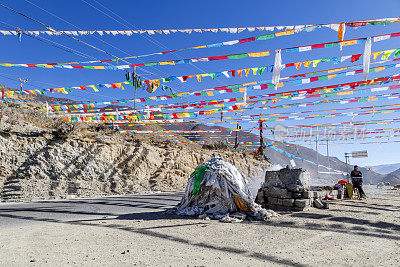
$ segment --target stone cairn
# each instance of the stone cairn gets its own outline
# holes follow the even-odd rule
[[[310,187],[310,173],[301,169],[291,169],[287,167],[277,171],[267,171],[265,177],[265,181],[257,192],[256,202],[265,208],[277,210],[296,210],[300,211],[309,207],[328,208],[328,203],[321,200],[328,195],[337,198],[342,198],[342,192],[332,187],[327,186],[321,187]]]

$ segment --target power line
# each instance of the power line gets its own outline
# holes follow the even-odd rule
[[[82,41],[79,39],[69,34],[65,34],[69,37],[77,41],[87,45],[99,51],[101,51],[117,59],[119,59],[120,58],[106,51],[101,49]],[[27,0],[25,0],[29,3],[33,5],[51,15],[75,27],[76,28],[80,29],[80,28],[73,24],[43,8],[42,8],[35,4]],[[98,39],[110,46],[130,56],[133,56],[128,53],[101,39],[97,37],[95,38]],[[162,77],[158,75],[142,68],[138,68],[153,75],[155,75],[161,78]],[[43,23],[40,23],[40,24],[50,28],[53,31],[60,32]],[[120,60],[130,65],[133,64],[129,62],[123,59]],[[185,88],[185,87],[181,85],[174,82],[174,83],[183,88]],[[160,71],[161,72],[167,75],[169,75],[167,73]],[[26,17],[30,18],[29,16],[25,15],[23,16]],[[7,8],[11,10],[13,9]],[[144,77],[147,79],[149,78]]]
[[[63,50],[63,51],[77,55],[85,58],[92,59],[96,59],[95,57],[87,56],[85,54],[78,51],[57,43],[49,40],[45,38],[40,38],[29,34],[24,31],[20,30],[21,34],[23,34],[29,37],[37,40],[52,46]],[[20,28],[2,21],[0,21],[0,23],[1,23],[8,26],[10,28],[6,28],[9,29],[14,28],[18,30],[20,29]]]
[[[83,2],[97,10],[103,14],[129,29],[130,27],[126,24],[119,21],[113,17],[101,10],[84,0],[82,0]],[[110,12],[115,16],[119,18],[130,25],[134,28],[138,30],[138,28],[136,27],[131,23],[120,16],[116,13],[111,10],[97,1],[93,0],[95,2]],[[172,50],[171,49],[155,40],[152,37],[140,35],[141,37],[146,39],[157,46],[161,48],[164,48],[168,50]],[[206,71],[191,63],[190,64],[191,66],[203,72],[207,72]],[[184,59],[182,57],[174,52],[171,53],[175,55],[179,58]],[[225,85],[227,85],[219,80],[216,80],[221,84]],[[142,62],[144,61],[138,60]]]

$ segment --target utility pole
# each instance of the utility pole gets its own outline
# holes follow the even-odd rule
[[[327,154],[328,166],[330,169],[330,165],[329,150],[329,141],[327,138],[326,141],[327,145],[326,143],[327,147]]]
[[[263,122],[260,118],[259,124],[260,136],[260,145],[256,153],[256,156],[261,156],[259,157],[264,158],[264,148],[263,143],[264,145],[263,136]]]
[[[316,143],[316,150],[317,164],[317,174],[319,174],[319,162],[318,147],[318,136],[317,136],[315,141]]]
[[[237,126],[237,130],[236,133],[235,142],[234,149],[236,150],[237,149],[239,145],[238,138],[238,132],[241,128],[241,125],[240,127],[238,122]]]
[[[134,67],[134,71],[132,77],[132,78],[134,85],[135,89],[134,96],[134,110],[136,110],[136,102],[137,88],[136,73],[136,66]]]
[[[348,162],[348,158],[349,158],[351,153],[345,153],[346,167],[347,176],[347,180],[350,181],[349,177]]]

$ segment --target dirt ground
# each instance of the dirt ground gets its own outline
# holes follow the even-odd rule
[[[115,266],[133,265],[144,266],[227,266],[231,265],[246,266],[282,265],[289,266],[324,266],[400,266],[400,191],[384,189],[364,200],[349,200],[332,202],[329,210],[312,209],[302,212],[284,214],[267,222],[249,222],[231,224],[172,216],[158,211],[145,211],[114,216],[106,215],[97,209],[97,216],[89,219],[79,219],[66,217],[54,219],[44,216],[46,209],[22,215],[10,209],[1,209],[4,205],[0,205],[0,220],[11,223],[0,228],[0,266],[56,266],[75,265],[92,266],[96,265]],[[17,220],[25,223],[15,223],[7,220]],[[59,202],[52,202],[56,206],[61,207]]]

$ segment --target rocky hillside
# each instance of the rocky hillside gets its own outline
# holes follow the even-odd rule
[[[398,169],[386,175],[382,180],[382,182],[388,182],[392,185],[396,185],[400,184],[400,169]]]
[[[106,127],[67,123],[59,120],[45,117],[42,113],[29,109],[23,109],[0,103],[0,111],[3,116],[0,122],[0,197],[1,201],[43,199],[53,199],[73,197],[91,197],[105,195],[158,191],[181,190],[186,186],[187,179],[199,164],[217,155],[232,163],[250,179],[262,177],[265,170],[269,164],[255,160],[251,155],[243,152],[236,152],[230,149],[218,150],[203,149],[199,146],[181,145],[168,140],[161,142],[144,140],[139,136],[128,134],[116,134]]]

